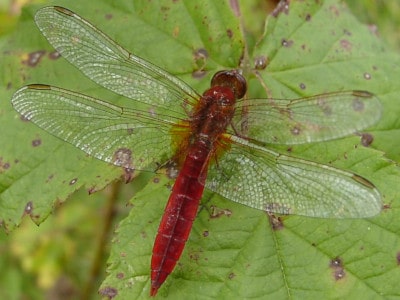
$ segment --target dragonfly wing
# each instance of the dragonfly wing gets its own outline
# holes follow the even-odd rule
[[[89,78],[100,85],[116,93],[135,100],[153,105],[156,113],[161,113],[163,109],[184,113],[183,106],[184,101],[193,104],[198,97],[197,93],[190,88],[187,84],[158,67],[128,52],[91,24],[76,14],[63,7],[44,7],[35,14],[35,20],[42,33],[57,51],[72,64],[75,66]]]
[[[228,136],[232,143],[230,150],[218,159],[218,164],[211,167],[207,181],[207,187],[228,199],[261,210],[283,214],[292,214],[325,218],[351,218],[368,217],[378,214],[381,209],[381,196],[372,183],[355,174],[317,163],[282,155],[251,143],[236,136]]]
[[[132,110],[114,105],[97,99],[59,88],[46,85],[35,84],[26,86],[17,91],[13,96],[12,103],[15,109],[26,118],[53,135],[75,146],[98,159],[133,170],[149,168],[155,170],[160,160],[166,160],[172,156],[170,127],[170,120],[154,119],[151,111],[144,109],[138,109]]]
[[[371,93],[363,91],[344,91],[324,94],[298,99],[289,100],[267,99],[258,99],[242,100],[237,106],[235,119],[233,123],[236,130],[243,131],[243,135],[264,143],[285,144],[297,144],[329,140],[345,136],[368,127],[377,122],[381,115],[382,108],[379,99]]]

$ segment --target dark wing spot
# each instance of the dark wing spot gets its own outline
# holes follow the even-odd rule
[[[330,105],[326,103],[327,102],[322,99],[319,99],[317,102],[317,104],[320,108],[324,114],[324,115],[328,116],[332,115],[332,109]]]
[[[291,129],[291,133],[294,135],[298,135],[302,132],[301,131],[300,127],[296,125],[297,126],[295,126]]]
[[[362,112],[364,109],[364,103],[358,98],[357,98],[353,100],[352,107],[354,111],[358,112]]]

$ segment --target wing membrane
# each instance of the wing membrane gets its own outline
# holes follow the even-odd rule
[[[363,91],[347,91],[343,92],[329,93],[299,99],[287,100],[265,99],[253,99],[242,101],[238,104],[234,123],[236,129],[242,129],[244,135],[265,143],[282,144],[299,144],[303,143],[324,141],[345,136],[368,127],[372,125],[378,121],[381,115],[381,105],[379,99],[371,93]],[[246,114],[242,114],[242,109],[248,110]]]
[[[69,10],[61,7],[46,7],[41,9],[36,13],[35,20],[42,33],[60,54],[92,80],[102,86],[116,93],[135,100],[153,105],[156,113],[162,113],[162,110],[168,110],[184,116],[183,105],[184,101],[193,104],[198,96],[187,84],[154,65],[128,52],[88,22]]]
[[[75,146],[98,159],[120,166],[131,169],[148,169],[155,170],[159,162],[163,162],[172,156],[170,125],[172,124],[170,118],[159,116],[155,119],[149,105],[143,105],[134,110],[117,106],[97,99],[59,88],[46,85],[30,85],[17,90],[12,99],[12,104],[19,113],[53,135]]]
[[[282,155],[251,143],[238,137],[230,136],[229,138],[234,142],[228,152],[218,159],[218,165],[211,167],[208,175],[207,187],[228,199],[257,209],[284,214],[294,214],[314,217],[329,218],[353,218],[368,217],[378,214],[381,209],[381,196],[373,184],[361,177],[352,173],[316,163]]]

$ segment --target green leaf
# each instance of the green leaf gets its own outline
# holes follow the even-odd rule
[[[284,10],[275,17],[269,17],[264,36],[254,49],[250,47],[251,58],[243,64],[250,74],[255,59],[268,58],[267,68],[258,70],[262,82],[255,78],[249,82],[251,97],[271,95],[281,98],[290,98],[326,92],[352,89],[367,90],[376,94],[384,105],[384,114],[380,122],[368,132],[375,139],[369,148],[363,147],[356,136],[336,141],[278,149],[292,155],[345,169],[366,177],[378,187],[388,208],[375,218],[359,220],[328,220],[289,216],[276,221],[274,230],[266,214],[219,198],[207,193],[183,255],[174,271],[158,293],[174,299],[201,298],[261,298],[266,297],[291,298],[360,298],[398,295],[398,242],[400,229],[398,224],[399,169],[383,157],[382,151],[392,160],[399,161],[398,147],[400,106],[395,102],[398,97],[399,57],[391,52],[364,26],[359,24],[342,5],[335,1],[326,1],[320,4],[292,0],[288,10]],[[54,59],[53,51],[33,24],[34,8],[30,8],[21,16],[21,23],[13,36],[0,42],[5,58],[0,62],[4,73],[0,75],[6,89],[1,89],[0,126],[7,129],[1,134],[0,167],[0,216],[9,230],[19,224],[22,216],[28,214],[38,223],[43,221],[58,201],[63,201],[80,186],[90,191],[97,190],[124,174],[122,170],[90,158],[70,145],[61,142],[31,124],[22,121],[9,102],[13,92],[25,83],[46,83],[100,97],[114,103],[124,100],[98,87],[62,59]],[[78,1],[58,1],[56,5],[64,5],[90,21],[125,48],[180,77],[200,92],[207,88],[210,76],[217,69],[234,68],[239,65],[243,49],[238,20],[226,1],[117,1],[97,1],[95,14],[92,4]],[[132,201],[131,214],[120,223],[112,247],[107,278],[99,289],[103,295],[117,293],[121,299],[147,298],[149,293],[150,255],[159,220],[169,194],[164,176],[152,180]],[[205,48],[207,55],[200,55]]]

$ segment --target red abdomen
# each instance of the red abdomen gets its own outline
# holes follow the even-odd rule
[[[189,151],[178,177],[174,185],[162,218],[154,244],[151,265],[151,296],[154,296],[161,285],[174,268],[183,250],[191,230],[204,189],[204,180],[207,174],[207,163],[210,152],[210,148],[206,141],[200,140],[189,148]]]

